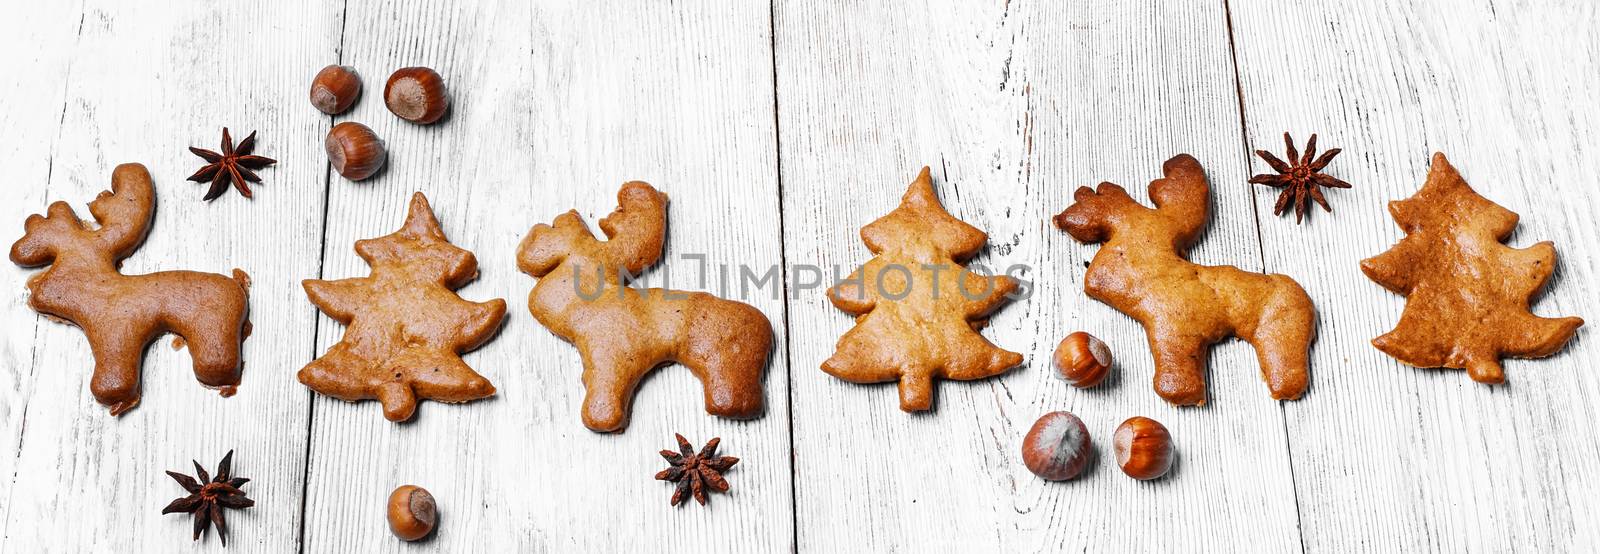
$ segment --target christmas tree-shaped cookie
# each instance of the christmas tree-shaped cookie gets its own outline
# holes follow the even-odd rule
[[[1475,382],[1502,383],[1505,379],[1499,360],[1504,356],[1531,358],[1548,356],[1560,349],[1583,323],[1579,317],[1544,318],[1529,312],[1529,298],[1544,285],[1555,265],[1555,249],[1549,241],[1522,250],[1501,244],[1517,225],[1518,215],[1475,193],[1441,152],[1434,155],[1425,185],[1413,197],[1389,203],[1390,213],[1407,235],[1390,250],[1361,262],[1362,271],[1381,285],[1408,298],[1397,328],[1371,341],[1378,349],[1411,366],[1465,369]]]
[[[861,238],[875,257],[828,291],[829,299],[837,308],[858,316],[855,326],[839,340],[834,354],[821,365],[824,372],[855,383],[899,382],[901,409],[910,412],[931,409],[934,378],[974,380],[999,374],[1020,363],[1022,356],[996,347],[976,332],[1018,286],[1017,280],[1004,276],[982,276],[963,267],[985,244],[987,234],[947,213],[932,190],[929,168],[924,168],[905,194],[898,208],[861,229]]]
[[[298,380],[317,392],[348,401],[376,399],[382,403],[384,416],[393,422],[412,418],[418,398],[460,403],[492,396],[496,391],[490,382],[464,363],[459,354],[476,348],[495,334],[505,314],[505,302],[499,298],[481,303],[465,301],[453,291],[477,276],[475,255],[448,242],[425,197],[419,192],[413,196],[405,225],[390,235],[356,242],[355,250],[372,268],[370,276],[332,281],[306,280],[302,283],[312,303],[347,327],[343,338],[321,357],[301,369]]]

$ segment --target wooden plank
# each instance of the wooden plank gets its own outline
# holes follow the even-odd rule
[[[1482,387],[1460,373],[1404,368],[1366,343],[1397,320],[1403,301],[1365,279],[1355,265],[1401,237],[1382,206],[1417,190],[1431,150],[1445,150],[1481,193],[1524,216],[1512,245],[1555,240],[1562,261],[1536,313],[1596,317],[1595,129],[1600,125],[1597,14],[1589,4],[1230,3],[1173,3],[1155,8],[1107,2],[1067,5],[1016,0],[1003,5],[845,6],[806,2],[723,6],[350,4],[348,25],[338,4],[84,6],[37,3],[7,12],[0,70],[22,77],[0,85],[0,161],[14,173],[0,193],[0,224],[19,234],[21,219],[59,198],[83,211],[119,161],[144,161],[156,175],[161,204],[149,243],[125,265],[129,272],[242,267],[254,276],[252,336],[240,395],[226,401],[194,384],[186,352],[150,349],[145,403],[121,419],[108,418],[86,390],[92,360],[79,330],[37,318],[25,305],[26,270],[0,271],[6,303],[0,374],[0,551],[213,550],[187,541],[188,521],[156,512],[180,491],[160,471],[214,461],[232,447],[258,506],[232,519],[234,550],[322,551],[395,545],[382,524],[381,502],[394,485],[414,481],[439,494],[447,523],[430,546],[450,550],[924,550],[955,545],[1034,550],[1171,548],[1196,544],[1277,551],[1304,550],[1576,550],[1599,541],[1595,361],[1587,330],[1552,360],[1508,363],[1509,386]],[[983,264],[1031,264],[1035,296],[1004,308],[985,334],[1030,362],[998,380],[943,384],[932,415],[899,414],[893,386],[851,386],[816,369],[851,322],[815,289],[795,290],[793,317],[766,290],[749,298],[779,326],[794,322],[794,376],[781,349],[769,372],[768,416],[745,424],[706,417],[689,372],[670,367],[645,383],[628,433],[596,436],[580,426],[577,353],[536,324],[523,306],[534,280],[515,271],[512,250],[528,227],[573,207],[592,222],[610,211],[622,180],[648,179],[674,198],[667,262],[648,278],[694,289],[698,255],[759,270],[784,261],[850,270],[869,258],[856,230],[890,208],[923,163],[952,212],[991,233]],[[1048,225],[1074,187],[1111,179],[1139,192],[1170,153],[1195,152],[1212,173],[1216,219],[1195,259],[1289,273],[1318,303],[1322,325],[1308,398],[1276,407],[1266,397],[1247,346],[1230,342],[1217,350],[1209,408],[1169,409],[1149,389],[1150,363],[1138,325],[1081,294],[1082,264],[1094,253]],[[394,229],[412,190],[428,192],[453,241],[478,253],[484,276],[462,292],[468,299],[506,298],[513,308],[501,337],[467,359],[499,385],[499,398],[466,406],[425,405],[414,424],[390,425],[370,406],[310,396],[291,375],[343,333],[305,301],[299,279],[366,274],[350,243]],[[347,119],[367,122],[388,140],[395,166],[368,184],[331,180],[331,234],[323,244],[325,168],[318,143],[331,122],[303,103],[310,74],[339,58],[340,41],[373,93]],[[1298,226],[1269,214],[1273,193],[1243,183],[1265,167],[1245,147],[1278,150],[1283,129],[1347,149],[1333,170],[1359,187],[1330,197],[1339,213]],[[1017,442],[1036,416],[1054,408],[1079,412],[1094,431],[1103,459],[1078,483],[1043,484],[1021,467]],[[670,487],[649,479],[675,430],[699,441],[718,434],[742,463],[709,509],[666,507]],[[261,130],[262,153],[280,159],[250,202],[233,195],[202,204],[186,145],[214,147],[219,126]],[[1172,478],[1142,485],[1120,476],[1108,458],[1110,429],[1136,413],[1172,427],[1183,457]],[[442,70],[462,107],[441,126],[412,127],[386,113],[377,94],[390,69],[422,63]],[[1081,392],[1047,376],[1054,342],[1077,328],[1105,338],[1119,357],[1119,373],[1099,389]],[[1227,29],[1234,28],[1246,133],[1241,146]],[[782,129],[782,216],[775,131]]]
[[[0,127],[18,136],[32,139],[0,141],[0,167],[9,168],[11,186],[0,187],[0,219],[5,247],[21,236],[23,220],[30,214],[42,210],[52,175],[55,141],[60,136],[70,62],[68,56],[83,18],[81,10],[58,5],[30,4],[12,12],[0,25],[0,36],[15,37],[8,56],[0,57],[0,74],[27,75],[27,79],[9,79],[0,85],[0,96],[8,100],[0,108]],[[0,290],[4,290],[5,308],[1,323],[6,331],[0,342],[0,442],[0,499],[9,499],[34,380],[34,338],[40,318],[27,307],[26,281],[32,272],[14,269],[0,272]],[[0,541],[4,536],[3,529],[10,501],[0,502]]]
[[[38,33],[51,53],[35,53],[42,65],[65,64],[66,76],[56,78],[44,67],[37,73],[54,91],[37,91],[38,97],[6,95],[10,109],[44,111],[45,124],[19,121],[22,140],[46,144],[52,172],[31,171],[5,188],[6,228],[19,229],[22,214],[43,210],[46,200],[68,200],[86,217],[85,204],[106,187],[115,164],[135,161],[147,164],[155,179],[158,207],[147,243],[122,266],[127,274],[187,268],[224,273],[237,266],[252,275],[253,336],[245,343],[243,380],[236,397],[225,399],[195,383],[187,351],[173,351],[165,337],[147,351],[142,405],[116,419],[88,394],[93,361],[82,333],[71,326],[47,322],[38,325],[30,381],[24,387],[26,424],[5,479],[11,480],[3,549],[18,551],[195,551],[216,549],[216,538],[191,544],[189,519],[158,512],[183,490],[162,471],[188,471],[191,458],[213,467],[228,449],[237,449],[236,473],[254,479],[246,488],[258,506],[231,514],[231,552],[285,552],[297,548],[308,395],[282,371],[303,364],[312,347],[312,309],[301,301],[297,279],[315,272],[321,233],[323,172],[318,138],[327,121],[307,105],[305,95],[313,65],[333,52],[338,28],[336,13],[315,2],[279,2],[246,7],[177,2],[162,6],[120,4],[87,6],[37,5],[66,13],[38,12],[21,20],[23,37]],[[283,162],[264,171],[253,202],[231,193],[209,204],[199,200],[204,187],[182,180],[202,164],[185,146],[217,147],[222,126],[230,126],[238,137],[259,129],[259,152]],[[18,270],[4,271],[8,293],[20,295]],[[17,317],[22,299],[11,298],[7,319]],[[30,41],[13,39],[7,50]]]
[[[1300,547],[1281,408],[1260,382],[1253,353],[1240,341],[1219,345],[1211,359],[1211,402],[1205,408],[1170,408],[1151,391],[1153,367],[1139,324],[1082,294],[1083,269],[1096,247],[1078,245],[1047,220],[1069,203],[1071,189],[1105,180],[1120,182],[1139,199],[1168,156],[1189,151],[1205,162],[1214,184],[1213,223],[1193,257],[1196,262],[1259,268],[1261,259],[1238,140],[1238,109],[1222,3],[1210,2],[949,3],[914,8],[875,3],[841,6],[826,2],[780,1],[776,9],[778,89],[787,259],[850,271],[869,257],[857,229],[894,207],[919,166],[932,165],[936,187],[951,213],[989,232],[991,247],[977,260],[994,267],[1028,264],[1034,297],[1003,308],[983,334],[1028,358],[1025,366],[1001,377],[971,383],[943,382],[931,415],[900,413],[894,387],[850,385],[817,370],[852,320],[828,304],[821,289],[803,290],[791,302],[798,538],[802,551],[946,550],[953,546],[999,551],[1158,550],[1253,547],[1278,552]],[[1020,461],[1020,439],[1040,414],[1065,409],[1079,414],[1092,431],[1102,459],[1084,477],[1069,483],[1046,483],[1029,473]],[[1123,476],[1111,459],[1110,436],[1117,423],[1136,414],[1154,417],[1172,429],[1180,455],[1172,476],[1144,484]],[[1116,375],[1098,389],[1078,390],[1051,376],[1049,357],[1057,342],[1071,330],[1086,330],[1106,340],[1117,356]]]
[[[1595,429],[1600,358],[1591,330],[1600,316],[1600,265],[1595,184],[1600,165],[1595,146],[1600,120],[1600,39],[1595,5],[1584,3],[1538,3],[1507,6],[1497,2],[1433,4],[1351,1],[1293,3],[1234,1],[1231,9],[1250,147],[1281,151],[1280,132],[1291,129],[1301,139],[1315,131],[1323,145],[1346,150],[1330,169],[1356,188],[1330,194],[1335,214],[1316,213],[1305,226],[1270,217],[1271,191],[1256,190],[1268,267],[1300,277],[1320,308],[1324,331],[1315,351],[1316,380],[1307,399],[1287,405],[1290,436],[1307,550],[1569,551],[1600,543],[1600,430]],[[1408,197],[1421,187],[1432,151],[1445,152],[1478,192],[1522,216],[1510,244],[1520,247],[1551,239],[1559,252],[1559,266],[1534,311],[1542,315],[1583,315],[1590,322],[1564,351],[1547,360],[1506,362],[1508,384],[1494,387],[1473,383],[1463,372],[1420,370],[1404,366],[1369,346],[1370,339],[1393,328],[1404,301],[1365,278],[1358,261],[1386,250],[1402,236],[1384,208],[1388,201]],[[1252,161],[1253,172],[1268,171],[1260,161]]]
[[[375,96],[363,100],[346,119],[367,123],[387,140],[392,161],[386,173],[366,183],[332,182],[324,275],[330,279],[366,275],[368,269],[350,250],[354,240],[390,233],[403,218],[406,199],[417,189],[427,194],[453,243],[476,252],[482,276],[459,292],[467,299],[505,298],[510,305],[507,324],[496,339],[464,358],[498,387],[498,397],[460,406],[425,403],[412,423],[397,425],[382,419],[377,406],[316,398],[305,528],[306,551],[404,550],[384,526],[383,502],[394,486],[410,482],[430,489],[441,504],[443,524],[430,546],[451,551],[773,551],[787,548],[793,537],[789,478],[786,362],[780,349],[767,376],[769,410],[763,418],[747,422],[724,421],[704,414],[699,383],[681,366],[662,369],[643,383],[626,433],[600,436],[584,428],[579,417],[581,363],[575,349],[536,324],[525,305],[535,280],[515,270],[515,247],[531,226],[574,208],[591,222],[613,210],[621,182],[648,180],[672,197],[666,261],[647,278],[656,285],[669,275],[675,287],[691,288],[698,266],[678,256],[705,253],[708,263],[746,264],[763,269],[781,261],[768,8],[738,2],[683,6],[583,2],[470,4],[351,2],[343,62],[363,71],[374,95],[390,70],[407,65],[429,65],[445,76],[455,98],[453,114],[441,124],[421,128],[396,119]],[[669,507],[670,486],[650,478],[666,465],[655,452],[672,445],[674,431],[700,442],[721,435],[724,452],[745,460],[730,472],[731,494],[713,496],[710,507]],[[783,302],[768,294],[748,299],[780,326]],[[324,317],[319,328],[319,353],[341,337],[343,328]]]

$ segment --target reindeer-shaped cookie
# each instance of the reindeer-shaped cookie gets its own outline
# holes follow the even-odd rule
[[[1200,405],[1206,401],[1205,371],[1210,345],[1233,334],[1252,344],[1257,352],[1262,375],[1274,399],[1296,399],[1304,393],[1308,384],[1308,349],[1314,336],[1315,314],[1310,298],[1297,283],[1285,275],[1250,273],[1231,266],[1202,266],[1189,262],[1185,256],[1208,221],[1209,187],[1201,164],[1190,155],[1181,154],[1163,163],[1164,178],[1151,181],[1148,192],[1157,209],[1152,210],[1137,203],[1118,185],[1102,182],[1095,191],[1081,186],[1074,194],[1075,203],[1054,218],[1055,224],[1082,243],[1105,242],[1087,269],[1084,287],[1088,294],[1143,323],[1155,361],[1154,388],[1166,401],[1179,405]]]
[[[120,275],[120,261],[133,253],[144,240],[153,216],[154,192],[148,171],[140,164],[123,164],[114,169],[111,190],[100,193],[88,206],[99,226],[88,229],[66,202],[52,202],[45,216],[32,215],[25,221],[25,235],[11,246],[10,260],[23,267],[51,266],[28,281],[30,307],[39,312],[64,319],[83,329],[97,361],[90,388],[97,401],[109,407],[112,415],[120,415],[139,403],[142,359],[145,347],[163,333],[175,333],[184,339],[192,356],[194,373],[202,385],[220,389],[223,396],[231,396],[240,381],[240,350],[247,314],[247,295],[241,271],[235,270],[234,277],[191,271],[168,271],[142,275]]]
[[[619,208],[598,223],[608,240],[600,241],[591,233],[575,210],[557,216],[552,225],[536,224],[520,244],[517,255],[520,270],[539,279],[529,296],[529,310],[542,325],[577,347],[584,362],[583,381],[587,390],[582,411],[583,424],[596,432],[622,431],[628,421],[636,385],[652,369],[673,361],[685,365],[702,381],[707,412],[729,418],[751,418],[760,415],[764,407],[763,373],[772,345],[771,322],[755,307],[704,293],[626,287],[625,276],[637,275],[660,258],[666,233],[666,196],[643,182],[627,182],[618,193]]]

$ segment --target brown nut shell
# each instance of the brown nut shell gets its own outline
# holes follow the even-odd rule
[[[1174,459],[1170,433],[1161,423],[1149,418],[1137,416],[1124,421],[1116,430],[1113,437],[1114,452],[1119,466],[1126,475],[1139,480],[1149,480],[1159,478],[1168,472]]]
[[[343,122],[334,126],[329,132],[324,143],[329,161],[339,174],[352,181],[359,181],[370,177],[379,171],[386,162],[387,154],[381,139],[367,126],[354,122]]]
[[[348,110],[360,96],[362,89],[362,83],[354,68],[347,66],[329,65],[318,72],[313,80],[309,95],[310,103],[322,112],[332,115],[340,114]]]
[[[1083,422],[1070,412],[1056,411],[1045,415],[1038,419],[1027,434],[1022,445],[1023,462],[1030,471],[1042,478],[1053,481],[1063,481],[1075,478],[1084,470],[1093,455],[1089,434]]]
[[[438,517],[435,500],[427,490],[413,485],[404,485],[394,490],[389,497],[387,509],[387,517],[391,530],[396,537],[406,541],[415,541],[425,537],[434,530]]]
[[[1061,341],[1054,353],[1053,360],[1058,376],[1079,388],[1087,388],[1099,385],[1108,375],[1113,359],[1109,349],[1103,341],[1085,332],[1079,331],[1070,334]]]
[[[385,102],[390,111],[402,119],[421,124],[431,124],[443,117],[448,110],[450,102],[449,96],[441,76],[433,70],[425,67],[407,67],[395,71],[387,81],[384,92]]]

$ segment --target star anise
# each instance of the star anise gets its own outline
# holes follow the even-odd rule
[[[1250,183],[1283,188],[1274,208],[1274,216],[1283,214],[1293,201],[1296,215],[1296,222],[1300,223],[1309,206],[1308,201],[1313,200],[1330,213],[1332,208],[1325,199],[1319,187],[1338,188],[1351,188],[1351,184],[1325,174],[1321,172],[1342,149],[1332,148],[1316,158],[1316,145],[1317,137],[1314,133],[1309,140],[1304,155],[1299,154],[1288,132],[1284,135],[1288,164],[1264,150],[1255,150],[1256,154],[1268,163],[1279,174],[1259,174],[1249,179]]]
[[[239,488],[250,480],[246,478],[230,477],[232,450],[218,464],[214,479],[195,460],[194,464],[198,479],[172,471],[165,472],[178,482],[190,495],[175,500],[162,510],[162,514],[183,512],[193,514],[193,539],[197,540],[211,525],[215,525],[222,544],[226,547],[227,529],[223,512],[225,508],[240,509],[255,505]]]
[[[246,198],[252,198],[252,193],[246,182],[261,183],[261,178],[252,171],[261,169],[277,162],[272,159],[251,154],[255,146],[255,131],[235,147],[227,128],[223,128],[221,153],[189,146],[189,151],[209,162],[187,180],[198,182],[210,181],[211,185],[203,199],[208,201],[219,197],[230,183]]]
[[[705,489],[709,488],[717,491],[726,492],[731,487],[721,474],[739,461],[736,457],[716,455],[716,450],[720,442],[720,437],[711,439],[696,455],[691,444],[680,434],[675,434],[681,453],[663,449],[660,453],[672,466],[655,474],[655,479],[678,483],[675,491],[671,498],[671,505],[675,506],[691,495],[703,506],[707,501]]]

